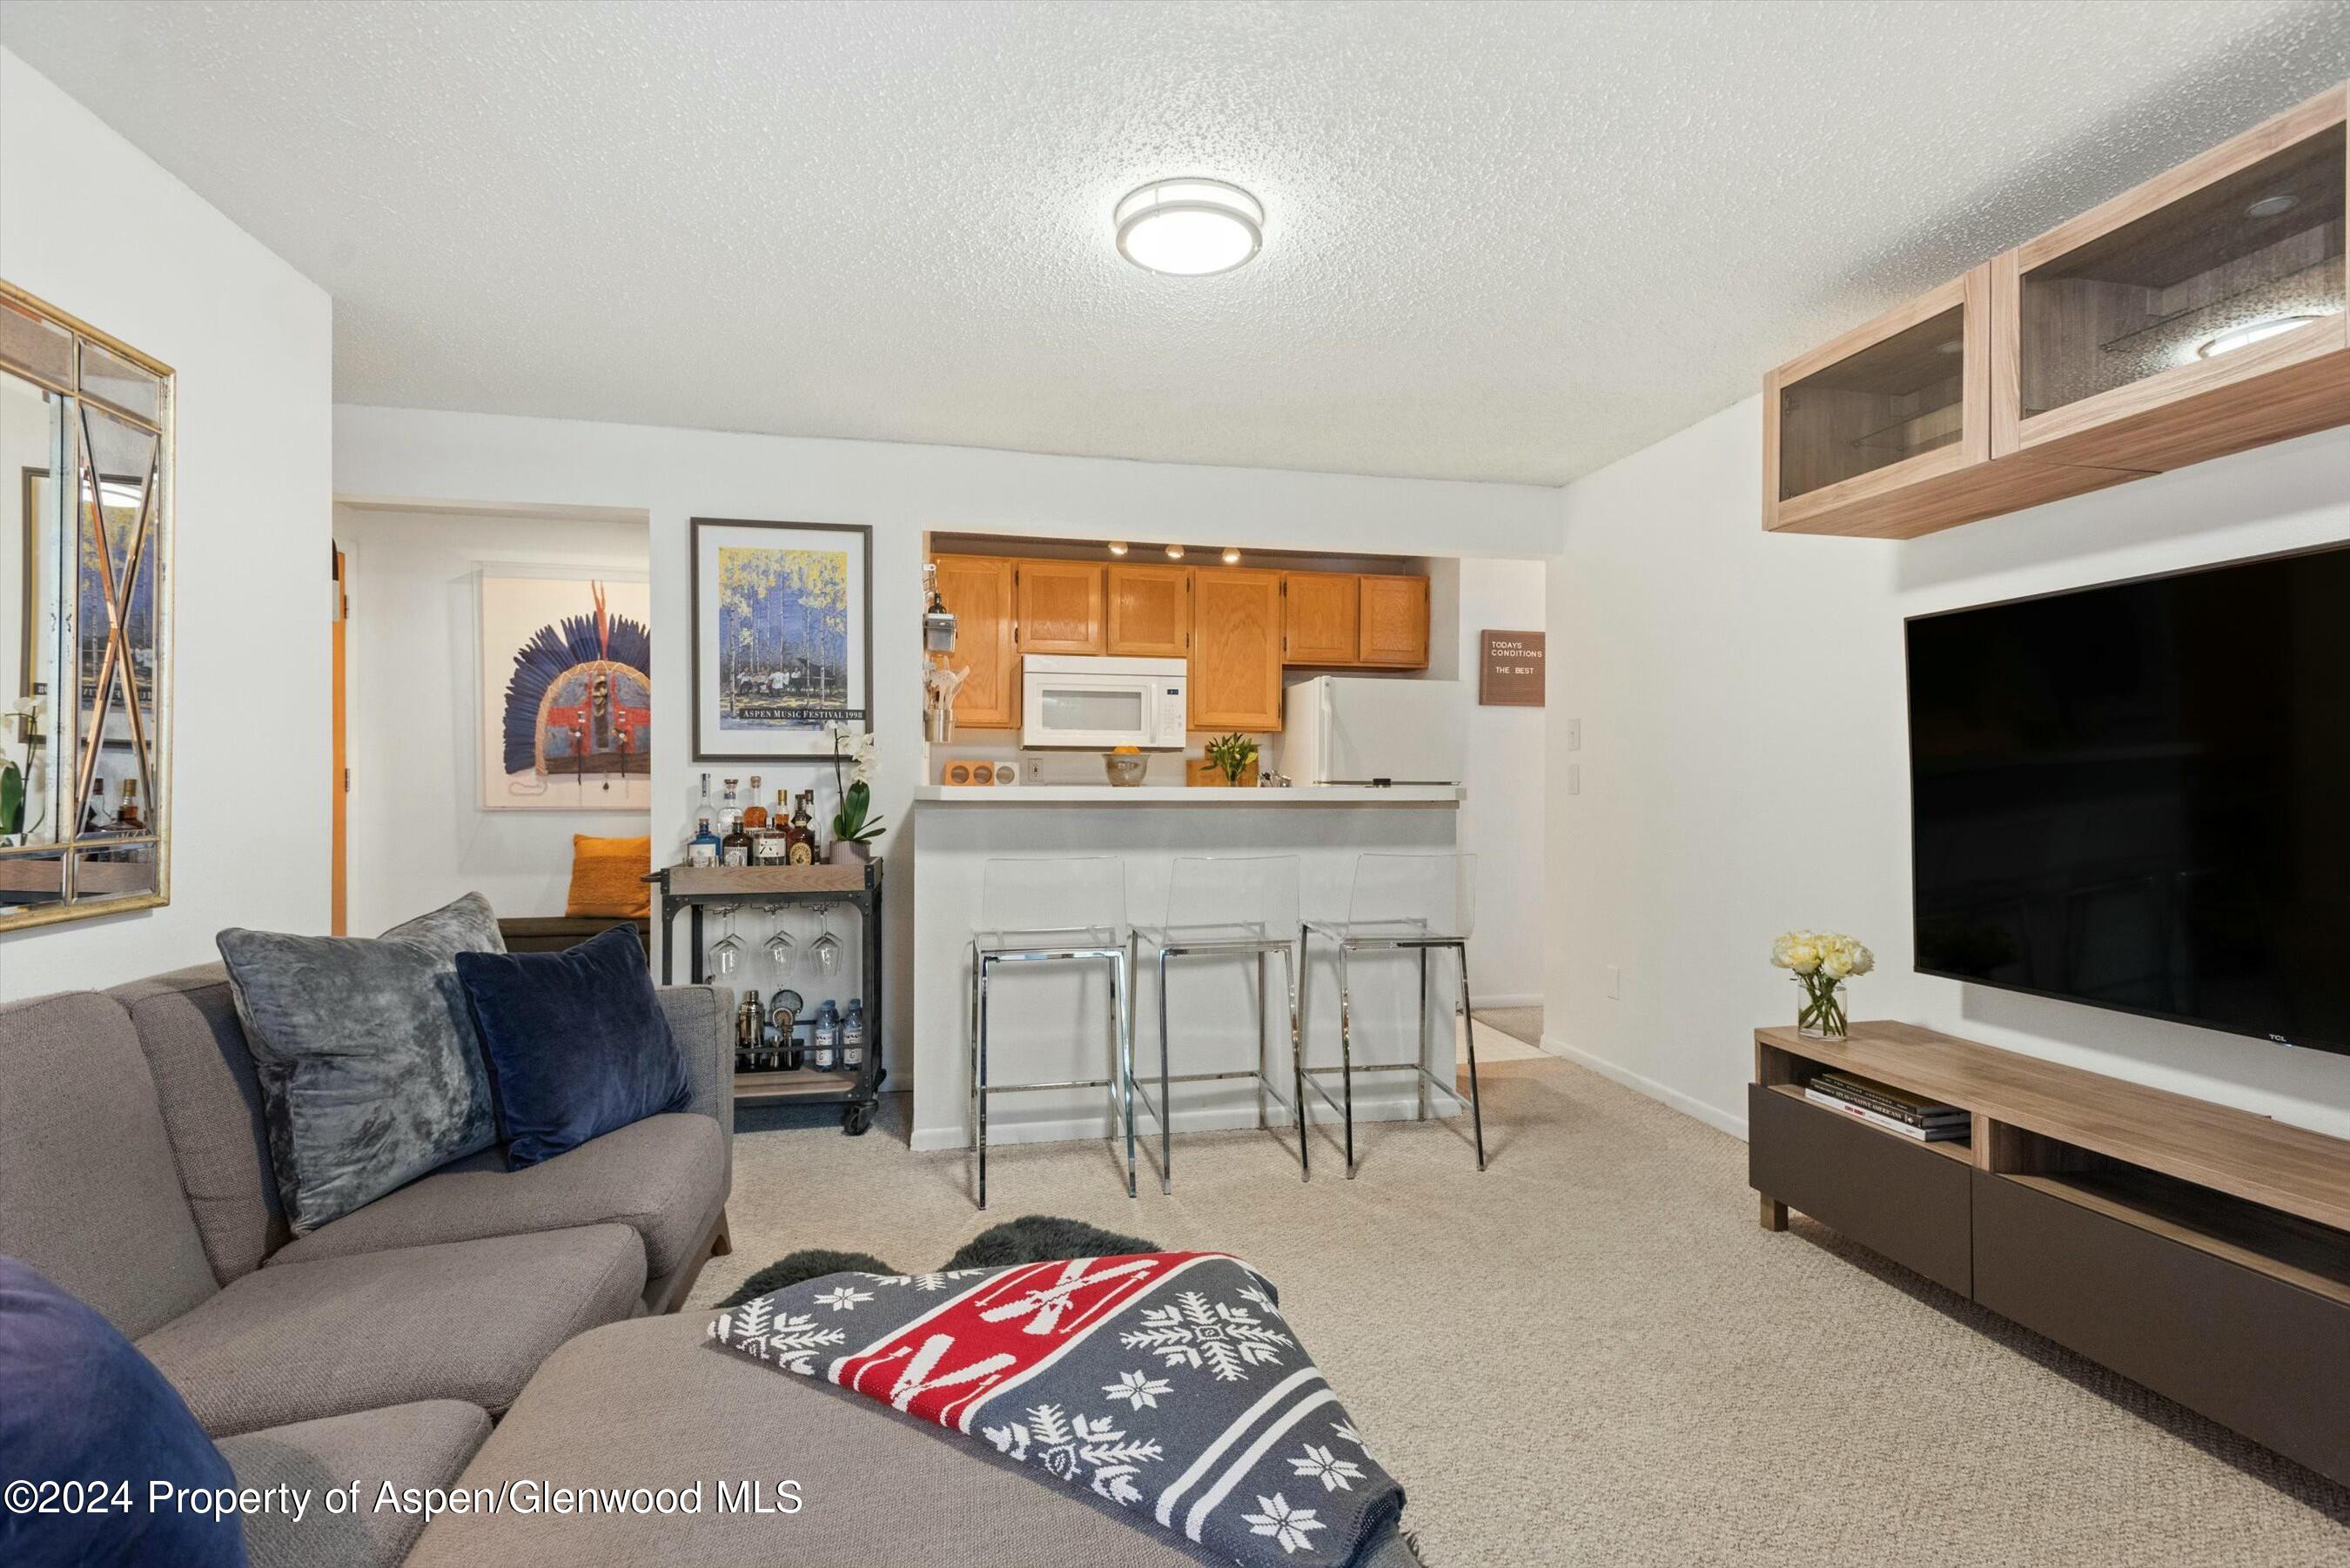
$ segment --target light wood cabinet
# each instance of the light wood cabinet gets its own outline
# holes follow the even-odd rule
[[[1296,572],[1285,576],[1284,661],[1295,665],[1348,665],[1357,662],[1361,578],[1351,573]]]
[[[2345,314],[2345,211],[2350,209],[2350,163],[2345,145],[2350,84],[2327,92],[1773,371],[1763,381],[1763,525],[1770,530],[1903,538],[2024,508],[2350,421],[2350,314]]]
[[[1358,656],[1360,664],[1397,668],[1424,668],[1429,661],[1430,628],[1429,582],[1425,577],[1364,575],[1359,580]]]
[[[1014,576],[1018,648],[1021,652],[1069,655],[1102,655],[1106,646],[1104,568],[1100,565],[1055,560],[1022,560],[1016,565]]]
[[[1190,651],[1191,630],[1191,569],[1184,566],[1115,563],[1106,567],[1107,628],[1105,648],[1111,656],[1182,658]]]
[[[1202,568],[1192,575],[1192,643],[1189,670],[1190,727],[1195,731],[1277,732],[1282,726],[1283,572],[1245,568]]]
[[[2345,315],[2345,218],[2350,190],[2345,136],[2350,88],[2338,87],[2001,256],[1991,265],[1996,353],[1992,356],[1992,453],[2137,472],[2162,471],[2350,421],[2350,315]]]
[[[945,659],[950,667],[968,673],[956,693],[954,708],[958,726],[972,729],[1016,729],[1021,721],[1018,656],[1014,641],[1014,562],[1002,558],[936,556],[938,593],[957,619],[956,648]]]

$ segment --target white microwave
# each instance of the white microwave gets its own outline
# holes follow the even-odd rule
[[[1187,721],[1187,665],[1184,659],[1029,655],[1023,660],[1023,746],[1030,748],[1180,750],[1185,742]]]

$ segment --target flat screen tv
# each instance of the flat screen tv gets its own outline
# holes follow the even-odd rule
[[[2350,1054],[2350,546],[2336,547],[1914,618],[1907,626],[1916,966],[1922,972]]]

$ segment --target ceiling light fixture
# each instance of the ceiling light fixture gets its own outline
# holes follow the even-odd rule
[[[1235,269],[1253,258],[1261,247],[1264,209],[1253,195],[1235,185],[1204,177],[1157,181],[1133,191],[1118,202],[1114,214],[1118,249],[1129,262],[1152,272],[1184,276],[1210,275]]]
[[[1226,547],[1222,553],[1222,559],[1225,565],[1237,565],[1241,559],[1241,553],[1236,547]]]
[[[2278,193],[2254,201],[2245,210],[2246,215],[2257,219],[2262,219],[2282,214],[2298,204],[2298,197],[2290,193]]]
[[[1182,559],[1185,554],[1185,546],[1180,544],[1168,544],[1164,548],[1166,556],[1170,559]]]
[[[1115,556],[1125,556],[1128,551],[1128,545],[1123,542],[1112,541],[1106,545],[1109,554]]]
[[[2302,314],[2269,319],[2218,334],[2200,344],[2195,351],[2199,358],[2209,358],[2232,352],[2289,331],[2321,318],[2316,315]]]

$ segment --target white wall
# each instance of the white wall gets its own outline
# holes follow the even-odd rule
[[[482,567],[588,568],[640,579],[647,571],[647,530],[641,522],[336,508],[336,536],[348,553],[352,602],[348,681],[350,794],[348,929],[367,936],[470,891],[480,891],[502,915],[561,915],[566,905],[574,834],[626,838],[650,831],[645,812],[488,812],[480,805],[481,672],[476,576]]]
[[[649,512],[658,709],[680,719],[657,722],[652,826],[656,856],[677,853],[688,830],[697,768],[690,762],[687,539],[692,515],[871,524],[874,529],[875,684],[879,810],[900,824],[920,773],[920,564],[925,530],[1196,543],[1208,538],[1244,546],[1419,555],[1433,538],[1466,554],[1522,556],[1550,554],[1557,541],[1557,493],[1541,488],[1028,455],[981,450],[773,437],[637,426],[345,406],[335,410],[335,488],[347,502],[416,501],[626,507]],[[889,1050],[894,1071],[902,1071],[913,988],[907,983],[914,872],[910,851],[891,860]],[[810,767],[769,766],[768,784],[814,783]],[[909,842],[892,831],[880,847],[889,856]]]
[[[1478,919],[1470,955],[1473,1000],[1479,1008],[1541,1005],[1543,999],[1547,898],[1544,847],[1548,807],[1545,793],[1547,709],[1478,705],[1476,699],[1484,630],[1544,630],[1547,615],[1544,561],[1465,560],[1458,563],[1457,678],[1465,685],[1469,706],[1467,794],[1460,818],[1461,847],[1478,857]]]
[[[178,374],[172,904],[162,909],[0,937],[0,997],[111,983],[214,958],[213,935],[227,924],[323,931],[328,913],[329,514],[331,506],[331,310],[328,297],[8,51],[0,50],[0,276],[172,366]]]
[[[1903,623],[1908,616],[2350,538],[2350,430],[2335,431],[1902,544],[1764,535],[1760,528],[1760,400],[1753,399],[1566,488],[1562,556],[1550,573],[1551,776],[1564,777],[1566,720],[1583,719],[1582,794],[1550,793],[1549,1043],[1718,1125],[1742,1133],[1754,1026],[1792,1021],[1791,982],[1765,962],[1770,939],[1791,925],[1843,929],[1871,943],[1881,968],[1856,987],[1858,1015],[1898,1018],[2350,1136],[2350,1058],[1918,976],[1911,971]],[[1621,998],[1607,996],[1608,966],[1621,966]]]

